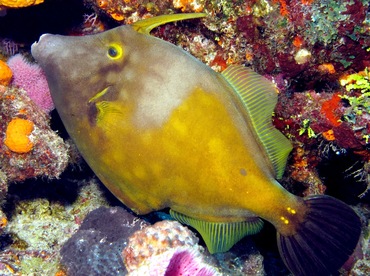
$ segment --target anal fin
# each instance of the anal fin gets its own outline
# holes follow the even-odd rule
[[[184,224],[190,225],[198,231],[202,237],[206,244],[208,249],[211,254],[215,253],[224,252],[228,251],[231,247],[243,238],[248,235],[256,234],[262,229],[263,225],[263,220],[257,217],[252,217],[245,221],[237,222],[208,222],[190,217],[177,212],[170,209],[170,213],[173,218]]]

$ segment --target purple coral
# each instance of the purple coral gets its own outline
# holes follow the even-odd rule
[[[78,231],[64,244],[60,252],[62,258],[61,263],[66,269],[69,276],[86,276],[113,275],[117,276],[128,275],[120,255],[122,248],[127,242],[128,237],[148,224],[136,217],[122,208],[118,207],[106,208],[108,207],[101,207],[91,212],[87,215]]]
[[[197,259],[197,255],[196,251],[184,250],[186,251],[178,251],[173,255],[167,268],[164,276],[211,276],[216,275],[215,270],[210,267],[200,263]]]
[[[30,98],[44,111],[48,113],[55,108],[52,100],[46,78],[41,68],[36,64],[32,64],[27,62],[24,56],[17,54],[10,58],[7,63],[11,69],[13,73],[13,84],[25,90]]]

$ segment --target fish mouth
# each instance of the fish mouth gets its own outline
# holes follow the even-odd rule
[[[42,40],[46,37],[52,35],[48,33],[44,34],[43,34],[38,38],[40,39],[32,44],[36,44],[36,45]]]
[[[50,34],[45,34],[41,35],[38,41],[34,42],[31,46],[31,53],[35,60],[43,67],[43,63],[45,63],[45,60],[56,53],[59,50],[63,48],[62,41],[58,38],[61,36]]]
[[[38,47],[43,41],[44,40],[48,39],[46,38],[53,35],[50,34],[42,34],[39,38],[39,40],[34,42],[31,46],[31,52],[33,56],[33,52],[35,52],[37,46]]]

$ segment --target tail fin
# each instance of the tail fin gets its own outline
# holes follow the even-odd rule
[[[294,275],[300,276],[307,275],[330,275],[337,272],[343,265],[356,248],[361,232],[361,223],[359,218],[352,208],[337,199],[327,196],[311,196],[304,199],[306,206],[309,208],[305,219],[298,228],[295,234],[287,236],[278,233],[277,238],[279,251],[286,265]]]

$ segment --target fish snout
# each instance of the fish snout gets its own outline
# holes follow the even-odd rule
[[[63,45],[62,40],[59,35],[46,34],[42,34],[44,35],[41,35],[38,41],[33,43],[31,47],[31,51],[32,55],[35,59],[41,66],[41,67],[45,67],[45,61],[47,60],[56,53],[62,49],[63,49]]]

